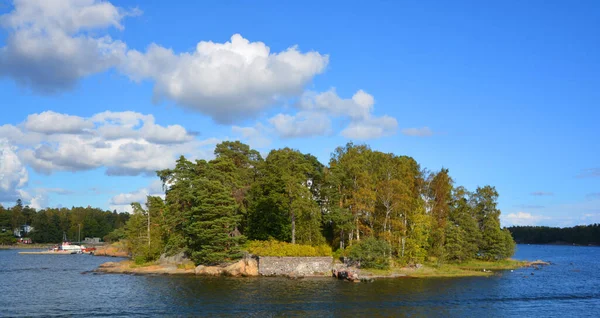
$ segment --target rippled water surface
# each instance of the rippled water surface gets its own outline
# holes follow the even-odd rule
[[[20,255],[15,250],[0,250],[0,316],[229,316],[453,316],[504,317],[508,316],[529,317],[533,316],[600,317],[600,247],[519,245],[515,258],[532,260],[543,259],[556,264],[539,270],[521,269],[486,278],[434,279],[392,279],[356,284],[327,279],[292,280],[276,278],[212,278],[85,274],[102,263],[116,259],[83,255]]]

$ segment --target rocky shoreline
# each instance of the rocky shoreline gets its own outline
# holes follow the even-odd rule
[[[285,277],[293,279],[310,278],[323,278],[330,277],[353,282],[369,282],[376,279],[409,278],[459,277],[472,276],[489,276],[501,270],[507,270],[507,268],[497,269],[473,269],[465,275],[448,275],[442,272],[419,274],[420,267],[408,269],[404,272],[392,271],[379,273],[346,266],[338,263],[334,263],[332,258],[290,257],[269,257],[263,258],[251,256],[247,256],[237,262],[215,266],[194,266],[192,262],[179,255],[170,257],[162,257],[156,264],[146,265],[137,265],[130,260],[126,260],[118,262],[108,262],[101,265],[94,272],[101,273],[144,275],[171,275],[243,277]],[[513,268],[533,268],[537,269],[552,264],[539,260],[530,262],[520,262]]]

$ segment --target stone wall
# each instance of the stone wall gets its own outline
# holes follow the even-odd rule
[[[333,261],[332,257],[259,257],[258,266],[259,274],[263,276],[318,276],[331,275],[332,265]]]

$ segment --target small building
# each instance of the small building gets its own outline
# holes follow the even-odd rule
[[[31,238],[19,238],[18,241],[19,243],[26,244],[32,244],[32,242]]]
[[[91,238],[90,237],[86,237],[83,242],[83,243],[88,244],[98,244],[100,243],[100,239],[99,237],[95,237]]]

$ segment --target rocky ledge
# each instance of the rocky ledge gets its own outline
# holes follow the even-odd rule
[[[251,258],[246,258],[235,263],[221,266],[205,266],[201,265],[196,267],[184,266],[170,263],[156,264],[143,266],[135,265],[132,261],[128,260],[117,262],[109,262],[102,264],[94,271],[101,273],[129,274],[148,275],[186,275],[217,276],[246,277],[258,276],[258,265],[256,260]]]
[[[221,266],[208,266],[200,265],[196,267],[194,271],[195,275],[206,276],[221,276],[244,277],[251,277],[259,275],[258,264],[257,260],[253,258],[248,257],[241,260],[235,263],[227,265]]]
[[[151,275],[153,274],[158,275],[195,275],[194,268],[190,269],[181,268],[175,265],[159,265],[137,266],[131,261],[127,260],[126,261],[116,262],[108,262],[100,265],[98,269],[94,272],[107,273],[130,274]]]

